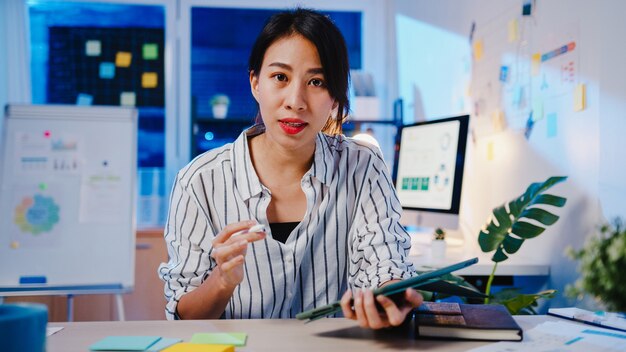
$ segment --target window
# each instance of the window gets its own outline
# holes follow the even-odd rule
[[[191,7],[191,104],[192,135],[191,156],[195,156],[205,151],[233,141],[241,131],[252,124],[256,113],[256,104],[250,92],[247,67],[249,53],[256,38],[269,16],[279,10],[230,8]],[[325,11],[333,19],[342,32],[347,42],[351,69],[361,69],[361,12]],[[216,117],[212,109],[211,101],[217,95],[226,95],[230,101],[226,118]]]

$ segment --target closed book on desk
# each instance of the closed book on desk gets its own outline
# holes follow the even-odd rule
[[[500,305],[492,305],[424,302],[416,311],[415,322],[416,335],[424,337],[446,338],[468,340],[522,341],[523,335],[522,330],[504,306]]]

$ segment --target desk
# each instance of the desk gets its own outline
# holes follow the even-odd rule
[[[49,327],[64,327],[64,329],[49,337],[47,341],[47,352],[58,352],[88,351],[88,346],[107,336],[118,335],[149,335],[173,338],[181,338],[186,342],[190,341],[193,334],[199,332],[248,332],[247,346],[236,348],[236,352],[253,351],[326,351],[393,351],[409,349],[424,350],[463,351],[490,343],[479,341],[467,341],[417,340],[410,337],[408,331],[394,330],[375,331],[359,328],[356,322],[340,318],[329,318],[306,324],[297,320],[215,320],[94,322],[49,323]],[[558,318],[546,316],[516,316],[515,320],[526,331],[545,321],[554,321]]]

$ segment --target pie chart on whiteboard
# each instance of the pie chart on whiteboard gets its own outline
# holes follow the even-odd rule
[[[59,221],[59,206],[55,201],[53,197],[39,194],[24,197],[16,207],[14,221],[22,232],[38,236],[44,233],[51,231]]]

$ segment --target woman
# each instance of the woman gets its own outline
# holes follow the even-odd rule
[[[235,142],[200,155],[179,172],[173,189],[165,235],[170,259],[159,267],[160,277],[165,281],[166,311],[168,319],[229,318],[292,318],[297,313],[341,299],[344,316],[358,321],[362,327],[379,328],[400,324],[411,309],[421,304],[422,298],[415,290],[408,290],[398,304],[386,297],[374,297],[370,289],[414,275],[413,266],[405,260],[410,244],[408,235],[399,223],[401,209],[380,151],[338,134],[349,107],[347,95],[349,69],[346,46],[341,33],[329,19],[314,11],[297,9],[272,16],[255,42],[249,60],[249,78],[252,93],[259,107],[256,125],[242,133]],[[266,225],[266,232],[244,232],[257,223]]]

